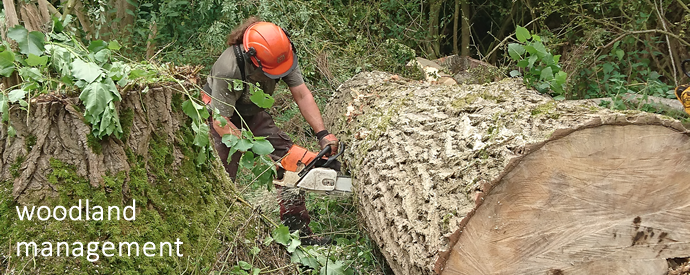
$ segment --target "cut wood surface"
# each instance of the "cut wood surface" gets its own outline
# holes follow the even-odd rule
[[[349,145],[343,160],[354,176],[355,192],[365,226],[396,274],[663,274],[668,270],[667,259],[690,257],[690,220],[687,215],[690,205],[690,133],[677,121],[664,116],[634,111],[616,112],[600,108],[590,102],[556,102],[524,87],[518,79],[480,85],[442,86],[407,80],[385,73],[361,73],[341,86],[324,112],[331,130]]]

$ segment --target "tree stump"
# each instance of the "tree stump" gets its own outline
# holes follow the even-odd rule
[[[690,256],[690,133],[679,121],[664,116],[634,111],[619,112],[603,109],[588,101],[558,102],[525,88],[518,79],[480,85],[442,86],[407,80],[385,73],[361,73],[340,86],[326,109],[328,128],[348,144],[344,159],[354,178],[355,192],[365,226],[396,274],[666,274],[670,261],[681,261]]]

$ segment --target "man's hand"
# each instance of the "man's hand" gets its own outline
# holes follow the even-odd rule
[[[329,156],[337,154],[339,145],[339,141],[334,135],[327,132],[326,131],[327,134],[318,140],[322,151],[326,146],[330,146],[331,150]]]

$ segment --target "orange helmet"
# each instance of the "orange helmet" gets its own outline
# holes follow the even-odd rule
[[[267,77],[274,79],[278,79],[283,77],[290,73],[297,65],[297,59],[290,40],[284,30],[275,24],[267,22],[259,22],[250,25],[244,33],[243,40],[243,46],[253,64],[261,69]]]

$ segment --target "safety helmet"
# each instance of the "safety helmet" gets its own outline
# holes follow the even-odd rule
[[[267,22],[259,22],[250,25],[244,33],[243,40],[243,46],[253,64],[262,70],[266,76],[272,79],[278,79],[283,77],[290,73],[297,65],[297,58],[293,51],[293,47],[289,38],[284,30],[275,24]]]

